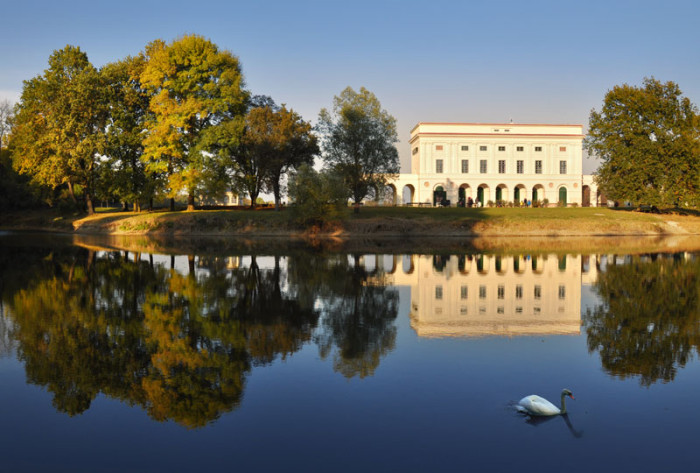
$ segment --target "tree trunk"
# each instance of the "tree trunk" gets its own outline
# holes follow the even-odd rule
[[[92,198],[90,194],[86,192],[85,196],[86,204],[86,208],[88,215],[92,215],[96,212],[94,212],[94,208]]]
[[[195,199],[194,195],[190,193],[188,196],[187,211],[194,211],[195,209]]]
[[[275,211],[280,211],[280,197],[281,191],[279,181],[273,185],[273,191],[275,202]]]
[[[148,205],[149,211],[153,211],[153,199],[152,196],[149,200],[149,204]]]
[[[69,194],[74,204],[78,204],[77,199],[74,193],[73,186],[71,182],[72,181],[67,181],[67,183]]]
[[[175,202],[174,198],[171,198],[170,201],[170,211],[174,211],[175,209]]]

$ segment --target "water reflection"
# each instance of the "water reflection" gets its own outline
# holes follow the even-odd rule
[[[347,257],[311,257],[307,254],[285,258],[275,257],[262,269],[254,255],[233,261],[229,258],[188,256],[186,270],[179,272],[175,257],[157,257],[119,252],[99,252],[71,247],[60,251],[39,250],[26,260],[3,250],[2,297],[4,313],[12,320],[12,335],[17,345],[18,358],[24,362],[28,382],[46,387],[53,395],[55,409],[73,415],[84,412],[99,393],[144,407],[154,420],[171,420],[188,427],[200,427],[238,406],[242,400],[246,378],[253,366],[268,364],[298,351],[305,344],[315,340],[323,357],[333,356],[334,368],[346,377],[371,375],[381,359],[394,345],[398,295],[387,286],[367,283],[372,274]]]
[[[579,334],[581,323],[581,284],[596,277],[591,272],[590,257],[551,254],[531,255],[471,255],[404,256],[403,271],[394,272],[391,280],[393,284],[411,286],[411,325],[419,336],[430,337],[457,336],[571,334]]]
[[[589,351],[599,353],[603,367],[610,374],[618,377],[639,376],[642,385],[650,385],[658,381],[668,382],[673,380],[679,367],[683,367],[698,350],[700,342],[700,259],[690,254],[679,253],[666,255],[616,256],[605,256],[601,258],[601,272],[595,285],[601,303],[584,316]]]
[[[599,352],[604,370],[618,377],[639,376],[643,384],[673,380],[676,370],[686,364],[697,350],[700,325],[700,262],[689,254],[633,256],[557,254],[483,254],[388,255],[321,253],[297,250],[281,255],[152,255],[90,248],[41,246],[0,248],[0,356],[16,350],[29,382],[45,387],[52,395],[55,408],[72,416],[86,411],[99,393],[144,408],[151,418],[197,428],[238,407],[243,400],[247,378],[253,369],[289,357],[310,344],[341,376],[361,378],[374,375],[379,364],[397,346],[398,286],[409,286],[411,296],[409,314],[412,329],[421,337],[581,334],[581,286],[592,285],[601,299],[583,318],[589,351]],[[567,426],[576,435],[568,417]]]

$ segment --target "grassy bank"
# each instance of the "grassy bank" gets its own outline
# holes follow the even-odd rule
[[[345,219],[327,230],[328,234],[343,239],[383,236],[420,238],[489,236],[494,237],[543,236],[700,235],[700,217],[697,212],[683,214],[676,212],[654,214],[604,208],[489,208],[479,209],[445,208],[371,207],[366,207],[356,214],[348,211]],[[213,210],[202,210],[193,212],[100,212],[88,217],[75,214],[62,214],[52,211],[10,213],[0,216],[0,227],[7,229],[39,230],[86,234],[137,235],[273,237],[302,237],[319,231],[304,229],[292,222],[289,211]]]

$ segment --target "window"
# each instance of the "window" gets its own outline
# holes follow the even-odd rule
[[[504,314],[504,308],[503,306],[499,306],[497,309],[497,313],[500,314]]]
[[[462,173],[468,173],[469,171],[469,161],[467,160],[463,160],[462,159],[461,164]]]
[[[467,151],[469,150],[469,146],[465,145],[462,145],[461,147],[461,151]]]
[[[436,286],[435,289],[435,299],[438,300],[442,300],[443,296],[443,290],[442,286]]]
[[[503,152],[506,151],[506,147],[504,146],[498,146],[498,150],[499,152]]]
[[[479,285],[479,299],[485,299],[486,297],[486,286],[481,285],[480,287]]]
[[[515,295],[516,299],[522,299],[523,295],[523,289],[522,285],[517,285],[516,288]]]
[[[500,174],[504,174],[506,171],[506,164],[505,160],[499,160],[498,163],[498,171]]]
[[[435,151],[442,151],[443,149],[443,145],[436,145],[435,149],[437,150]]]
[[[467,315],[468,311],[468,308],[465,306],[461,306],[460,310],[460,314],[463,315]]]
[[[560,285],[558,289],[558,298],[561,299],[565,299],[566,297],[566,289],[564,285]]]
[[[487,146],[483,146],[483,145],[479,147],[479,150],[482,151],[487,151]]]
[[[536,160],[535,163],[535,173],[538,174],[542,174],[542,161],[540,160]]]
[[[417,154],[419,149],[418,147],[414,147],[412,153],[413,155]]]
[[[487,160],[480,160],[480,173],[484,174],[487,173]]]
[[[435,164],[436,164],[435,168],[435,172],[438,173],[443,173],[443,160],[441,159],[437,159]]]
[[[460,298],[465,301],[468,297],[468,286],[461,286]]]
[[[504,299],[505,295],[505,286],[503,285],[499,285],[497,291],[497,298],[500,299]]]
[[[521,307],[516,307],[515,312],[518,314],[522,314],[523,312],[523,308]]]
[[[517,173],[519,174],[523,174],[524,172],[524,161],[522,160],[518,160],[516,163]]]
[[[560,174],[567,174],[567,162],[565,161],[560,161]]]
[[[535,152],[542,152],[542,147],[540,146],[536,146],[535,148]]]
[[[534,298],[538,300],[541,299],[541,286],[539,285],[535,285],[534,288]]]
[[[560,152],[566,152],[566,147],[564,146],[560,146],[559,149]]]
[[[524,147],[522,146],[517,146],[516,149],[517,152],[522,152],[524,151]]]

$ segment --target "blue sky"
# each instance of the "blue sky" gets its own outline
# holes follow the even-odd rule
[[[644,77],[675,81],[696,105],[700,100],[700,52],[697,25],[700,15],[700,2],[675,0],[659,1],[509,1],[380,0],[368,1],[178,1],[67,1],[0,0],[0,98],[19,99],[23,81],[42,73],[52,52],[69,44],[80,46],[97,66],[140,52],[149,41],[159,38],[169,41],[187,33],[201,34],[240,58],[248,87],[253,93],[269,95],[301,113],[306,120],[316,122],[320,107],[330,107],[334,96],[347,86],[369,88],[398,121],[399,147],[404,172],[409,172],[407,136],[418,121],[576,123],[586,126],[591,108],[600,108],[606,91],[619,83],[641,84]],[[583,171],[593,171],[597,163],[587,159]]]

